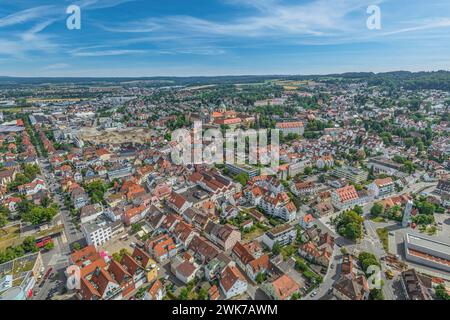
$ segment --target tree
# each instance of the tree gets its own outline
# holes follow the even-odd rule
[[[44,249],[48,251],[52,250],[54,247],[54,243],[55,242],[52,241],[48,242],[46,245],[45,243]]]
[[[369,299],[372,300],[384,300],[384,296],[382,291],[381,289],[377,289],[375,288],[370,291]]]
[[[38,251],[38,247],[36,245],[36,241],[34,237],[30,236],[29,236],[25,238],[22,244],[22,246],[26,252],[34,252]]]
[[[310,175],[313,171],[313,169],[312,168],[308,166],[309,167],[305,167],[304,170],[304,174],[306,175]]]
[[[433,204],[426,201],[425,201],[417,203],[417,206],[420,214],[429,215],[433,215],[435,211],[435,207]]]
[[[81,249],[81,245],[77,242],[75,242],[72,247],[73,247],[73,250],[77,251]]]
[[[272,252],[275,256],[276,255],[280,254],[282,248],[281,244],[277,241],[273,244],[272,251]]]
[[[41,223],[50,222],[57,213],[57,211],[56,207],[45,208],[34,206],[30,210],[26,212],[21,215],[22,220],[29,222],[34,225],[41,224]]]
[[[181,300],[188,300],[189,294],[189,290],[185,287],[186,288],[182,288],[179,295],[178,299]]]
[[[444,285],[443,284],[439,284],[435,289],[436,296],[440,299],[443,300],[450,300],[450,295],[448,294],[446,289]]]
[[[234,180],[239,183],[243,186],[246,186],[248,182],[249,178],[248,174],[244,173],[240,173],[234,177]]]
[[[266,278],[264,273],[262,272],[261,272],[257,274],[256,279],[255,279],[258,284],[262,284],[265,280],[265,278]]]
[[[197,300],[208,300],[208,293],[206,289],[204,288],[200,288],[197,295]]]
[[[371,215],[377,217],[383,214],[384,212],[384,206],[379,203],[375,203],[372,207],[370,211]]]
[[[362,224],[364,219],[354,211],[347,211],[342,213],[332,221],[335,226],[336,224],[336,228],[339,234],[351,240],[361,239],[363,235],[362,228]]]
[[[363,215],[363,208],[360,206],[354,206],[356,207],[352,210],[355,211],[357,214],[362,215]]]

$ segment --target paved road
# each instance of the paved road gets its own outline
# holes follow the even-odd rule
[[[58,204],[60,208],[60,213],[56,219],[60,219],[64,227],[63,243],[62,244],[61,251],[70,254],[71,248],[69,246],[76,242],[83,244],[84,242],[84,237],[81,231],[78,231],[75,226],[72,222],[69,211],[65,208],[63,196],[59,194],[58,190],[60,190],[60,184],[56,180],[52,174],[50,169],[50,165],[48,159],[41,159],[40,163],[42,171],[45,176],[51,191],[53,195],[54,202]]]

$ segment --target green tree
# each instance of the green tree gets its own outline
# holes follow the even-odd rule
[[[45,250],[49,251],[53,249],[54,247],[54,243],[55,242],[51,241],[47,243],[44,247]]]
[[[208,294],[207,290],[204,288],[200,288],[197,295],[197,300],[208,300],[209,297]]]
[[[36,245],[36,241],[34,237],[30,236],[29,236],[25,238],[22,244],[22,246],[26,252],[35,252],[39,250],[37,246]]]
[[[272,252],[275,256],[276,255],[280,254],[282,248],[281,244],[277,241],[273,244],[272,251]]]
[[[382,291],[381,289],[377,289],[375,288],[370,291],[369,299],[372,300],[384,300],[384,296]]]
[[[244,173],[240,173],[234,177],[234,180],[239,183],[243,186],[246,186],[248,182],[249,178],[248,174]]]
[[[262,284],[265,280],[265,278],[266,278],[264,273],[262,272],[261,272],[257,274],[256,279],[255,279],[258,284]]]
[[[375,203],[372,207],[370,211],[371,215],[377,217],[383,214],[384,212],[384,207],[379,203]]]
[[[363,208],[360,206],[354,206],[356,207],[352,210],[355,211],[357,214],[362,215],[363,215]]]
[[[436,296],[440,299],[443,300],[450,300],[450,295],[448,294],[446,289],[444,285],[443,284],[439,284],[435,289]]]

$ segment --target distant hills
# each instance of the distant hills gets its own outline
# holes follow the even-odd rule
[[[149,86],[159,87],[164,86],[184,86],[214,84],[218,84],[257,83],[275,79],[286,80],[313,80],[339,83],[364,81],[371,85],[378,85],[392,88],[403,87],[407,89],[438,89],[450,91],[450,71],[420,72],[395,71],[393,72],[378,73],[368,72],[352,72],[340,74],[318,75],[253,75],[231,76],[214,76],[210,77],[206,76],[184,77],[16,77],[0,76],[0,86],[23,86],[62,85],[68,84],[87,85],[91,86],[94,85],[102,86],[106,85],[123,84],[134,85],[139,82]]]

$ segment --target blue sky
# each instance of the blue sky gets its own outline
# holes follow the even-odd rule
[[[162,76],[265,74],[321,74],[357,71],[427,70],[450,69],[450,1],[444,0],[212,0],[0,0],[0,75],[21,76]],[[67,30],[65,9],[72,3],[81,7],[81,30]],[[381,10],[381,30],[369,30],[366,26],[368,5],[378,5]]]

